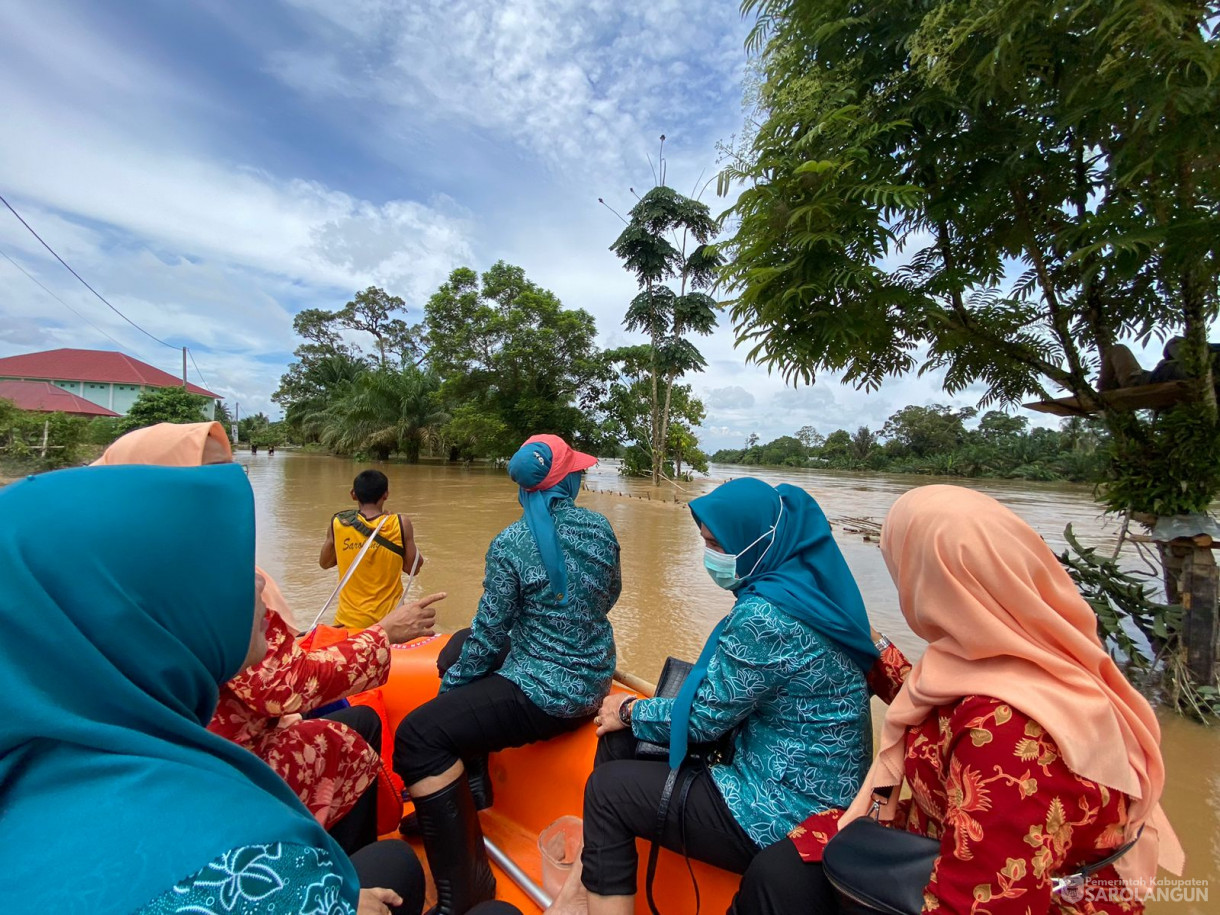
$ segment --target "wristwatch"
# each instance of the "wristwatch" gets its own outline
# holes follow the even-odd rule
[[[625,726],[630,727],[631,721],[631,705],[635,702],[637,697],[627,697],[620,706],[618,710],[618,715],[621,722]]]
[[[893,644],[890,639],[884,635],[881,635],[874,643],[878,652],[882,652],[887,648]]]

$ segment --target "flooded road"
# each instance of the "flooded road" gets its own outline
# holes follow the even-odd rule
[[[620,477],[612,461],[590,470],[578,503],[608,516],[622,545],[623,593],[612,615],[621,668],[653,681],[667,654],[694,659],[714,624],[731,608],[732,596],[714,585],[702,567],[702,543],[685,503],[730,476],[755,475],[773,484],[787,482],[802,486],[818,499],[829,519],[870,518],[880,521],[901,492],[933,481],[926,477],[853,474],[791,469],[712,466],[713,479],[655,490],[645,481]],[[416,527],[417,542],[427,561],[411,591],[414,596],[444,589],[450,596],[440,607],[440,628],[451,631],[469,623],[480,597],[484,554],[494,534],[521,516],[515,488],[504,471],[478,466],[377,464],[391,480],[387,508],[410,515]],[[337,583],[336,573],[318,568],[318,555],[331,515],[352,505],[348,495],[354,475],[369,465],[332,457],[283,452],[272,456],[239,454],[238,461],[247,465],[258,505],[258,563],[277,579],[302,626],[309,624]],[[1150,904],[1149,911],[1193,913],[1220,911],[1220,727],[1204,728],[1163,713],[1164,750],[1170,777],[1165,806],[1188,852],[1187,877],[1209,881],[1214,897],[1210,902]],[[1063,547],[1063,530],[1069,522],[1083,543],[1113,549],[1118,526],[1104,518],[1086,486],[999,481],[964,482],[997,498],[1026,520],[1058,550]],[[922,652],[922,644],[906,627],[877,545],[835,523],[835,536],[863,592],[873,624],[913,659]]]

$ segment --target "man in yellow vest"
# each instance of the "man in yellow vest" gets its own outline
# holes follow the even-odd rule
[[[401,576],[403,572],[416,573],[425,561],[415,544],[411,520],[400,514],[385,515],[384,505],[389,495],[388,479],[381,471],[367,469],[355,477],[350,495],[359,507],[333,515],[319,559],[320,566],[325,569],[338,566],[341,579],[371,535],[374,542],[341,592],[334,625],[351,629],[364,629],[377,623],[399,604],[404,592]],[[385,523],[373,534],[384,515]]]

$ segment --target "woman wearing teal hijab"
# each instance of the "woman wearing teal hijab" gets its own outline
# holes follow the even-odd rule
[[[216,706],[219,685],[263,652],[254,568],[254,516],[251,489],[240,467],[164,468],[131,466],[87,468],[31,477],[0,490],[0,690],[8,701],[0,723],[0,858],[6,863],[3,896],[5,912],[219,912],[316,911],[331,914],[387,910],[381,901],[400,902],[394,891],[360,891],[354,866],[279,777],[252,754],[204,729]],[[51,545],[31,536],[27,518],[63,518],[72,532]],[[175,510],[176,522],[149,527],[147,502],[151,493]]]
[[[455,661],[444,672],[439,695],[407,714],[396,731],[394,765],[410,792],[438,897],[437,915],[464,915],[474,904],[493,897],[495,882],[485,855],[475,799],[467,772],[468,761],[489,753],[556,737],[587,723],[609,690],[616,659],[609,613],[621,591],[620,546],[606,517],[576,505],[582,472],[596,462],[596,457],[576,451],[556,435],[537,435],[526,441],[509,462],[509,476],[517,485],[524,516],[494,537],[486,555],[484,589],[468,635]]]
[[[586,786],[582,883],[589,893],[589,915],[617,915],[633,912],[637,875],[635,837],[655,838],[660,798],[674,769],[684,764],[689,742],[711,742],[735,731],[731,759],[696,768],[687,787],[674,793],[660,838],[663,846],[742,874],[756,854],[816,811],[839,807],[854,798],[870,758],[871,734],[865,674],[877,657],[861,596],[818,504],[802,489],[743,477],[691,502],[690,509],[705,543],[704,566],[715,582],[737,598],[731,612],[714,629],[677,698],[632,699],[622,694],[607,696],[597,719],[602,740],[595,769]],[[669,763],[632,759],[637,739],[669,746]]]

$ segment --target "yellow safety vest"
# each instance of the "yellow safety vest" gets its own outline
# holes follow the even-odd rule
[[[404,593],[402,581],[404,547],[400,518],[395,514],[390,514],[378,533],[376,542],[369,548],[356,571],[340,593],[335,625],[352,629],[363,629],[375,624],[397,606]],[[340,578],[344,576],[380,518],[367,519],[356,511],[349,510],[335,515],[331,521]]]

